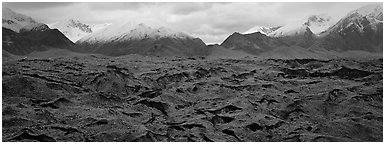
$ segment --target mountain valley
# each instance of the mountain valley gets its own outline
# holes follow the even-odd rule
[[[47,24],[41,22],[31,17],[3,7],[2,50],[2,142],[9,142],[379,142],[383,141],[383,3],[366,5],[350,12],[337,21],[327,14],[316,14],[284,25],[272,26],[255,25],[243,32],[232,31],[221,43],[208,44],[201,38],[187,32],[175,30],[177,27],[154,26],[139,22],[93,23],[87,19],[69,18]],[[195,14],[183,13],[174,17]],[[166,20],[174,22],[175,18]]]

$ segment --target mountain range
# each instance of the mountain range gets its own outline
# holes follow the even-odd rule
[[[107,55],[116,56],[131,54],[136,54],[158,56],[200,56],[207,55],[207,49],[205,43],[201,39],[193,37],[187,34],[180,32],[175,31],[171,29],[165,27],[157,28],[153,28],[142,23],[137,25],[130,23],[125,24],[121,25],[118,24],[109,26],[104,29],[92,34],[86,36],[76,42],[79,48],[83,52],[87,52],[103,54]]]
[[[46,24],[38,22],[31,18],[25,15],[17,13],[8,8],[3,8],[2,11],[3,15],[2,20],[2,44],[3,50],[15,55],[25,55],[35,51],[43,51],[54,48],[65,49],[75,49],[75,44],[73,43],[64,35],[57,29],[50,29]]]
[[[8,8],[3,8],[3,50],[15,55],[25,55],[37,51],[43,51],[51,49],[65,49],[77,52],[101,54],[111,56],[117,56],[133,54],[156,56],[217,56],[224,55],[228,56],[235,55],[253,56],[294,55],[291,57],[300,57],[301,53],[305,57],[318,57],[315,55],[337,55],[341,53],[352,51],[358,51],[373,53],[382,53],[383,41],[383,31],[382,27],[383,19],[383,7],[379,4],[370,4],[362,7],[349,13],[345,16],[336,22],[328,14],[312,15],[307,17],[282,26],[274,26],[270,27],[256,26],[251,28],[243,33],[235,32],[229,36],[220,44],[207,46],[200,38],[194,37],[186,33],[177,31],[164,27],[154,28],[145,24],[125,23],[90,25],[74,19],[68,19],[56,22],[48,25],[37,21],[32,18],[22,14],[17,13]]]
[[[268,33],[257,30],[253,33],[249,31],[247,34],[243,34],[235,33],[229,36],[221,45],[224,48],[235,50],[239,50],[256,55],[268,55],[264,53],[275,55],[271,52],[276,48],[282,50],[286,49],[287,54],[290,55],[289,50],[297,46],[304,48],[300,51],[306,51],[306,53],[311,53],[318,54],[314,51],[328,51],[329,53],[342,53],[352,51],[358,51],[374,53],[375,54],[382,53],[383,41],[383,20],[383,8],[381,4],[370,4],[362,7],[349,13],[338,21],[335,23],[327,14],[309,16],[308,18],[290,23],[280,27],[274,31]],[[266,45],[266,43],[275,44],[274,46]],[[298,48],[292,51],[298,51]],[[245,38],[247,37],[255,37],[253,38]],[[260,40],[262,36],[264,40]]]
[[[353,50],[359,50],[372,52],[377,53],[382,53],[383,49],[383,9],[382,5],[371,4],[373,5],[367,5],[351,12],[344,17],[326,31],[323,33],[321,33],[321,38],[310,48],[314,49],[321,48],[328,50],[342,51]]]

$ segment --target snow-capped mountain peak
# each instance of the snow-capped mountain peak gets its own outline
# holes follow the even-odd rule
[[[72,19],[67,19],[65,20],[48,25],[52,28],[56,28],[60,30],[60,29],[69,28],[74,28],[78,29],[87,33],[91,33],[92,31],[89,25],[83,23],[78,20]]]
[[[127,23],[115,23],[100,31],[96,32],[84,37],[76,42],[77,46],[83,51],[95,53],[99,53],[107,55],[116,56],[124,55],[129,54],[134,54],[158,56],[171,56],[176,55],[181,56],[208,55],[208,50],[205,44],[202,40],[198,38],[194,38],[184,33],[175,31],[166,27],[154,28],[142,23],[129,22]]]
[[[364,16],[368,16],[376,18],[379,18],[377,17],[381,16],[381,19],[382,17],[383,8],[382,4],[368,4],[370,5],[366,5],[358,9],[351,12],[350,14],[355,13],[357,13]],[[381,20],[382,22],[382,18]]]
[[[291,36],[305,33],[306,32],[307,32],[309,28],[312,33],[317,35],[328,29],[330,27],[335,23],[334,21],[329,15],[325,14],[320,14],[322,15],[312,15],[304,19],[292,22],[270,33],[269,36],[276,37],[280,37]]]
[[[307,22],[305,22],[305,25],[307,25],[311,31],[315,34],[319,34],[324,31],[326,30],[334,24],[335,24],[335,22],[332,18],[332,17],[326,14],[323,14],[319,15],[312,15],[307,18]]]
[[[166,37],[175,38],[192,38],[192,37],[184,33],[175,31],[171,29],[164,27],[157,28],[153,28],[142,23],[138,24],[130,23],[127,23],[123,24],[112,24],[106,28],[97,32],[84,37],[84,38],[80,39],[79,42],[88,42],[92,43],[99,42],[125,41],[127,40],[142,39],[150,38],[154,39],[158,39]]]
[[[363,33],[365,28],[366,29],[372,28],[371,29],[376,31],[378,27],[377,28],[377,24],[381,24],[382,26],[383,14],[382,10],[383,10],[382,4],[371,4],[358,8],[360,9],[354,10],[349,13],[338,22],[325,33],[322,35],[326,35],[331,32],[340,32],[348,30],[349,31],[355,30],[361,32],[359,33]]]
[[[282,26],[270,27],[260,26],[256,26],[254,27],[253,27],[243,33],[244,34],[248,34],[252,33],[259,32],[262,34],[267,35],[272,32],[276,30]]]
[[[288,24],[274,31],[269,34],[268,35],[268,36],[273,37],[279,37],[292,36],[305,33],[307,28],[308,28],[308,25],[304,24],[307,22],[301,21],[297,21]]]
[[[15,12],[12,10],[6,7],[3,7],[2,10],[2,27],[9,29],[16,32],[25,31],[32,31],[30,30],[37,31],[43,31],[48,29],[48,26],[42,23],[40,23],[31,18],[31,17]]]
[[[383,24],[382,20],[383,15],[382,8],[382,3],[380,4],[372,4],[363,6],[357,9],[352,11],[342,18],[334,25],[328,29],[325,33],[322,33],[322,39],[315,44],[312,48],[316,49],[320,48],[324,48],[328,50],[344,51],[351,50],[360,50],[372,52],[383,52],[383,37],[382,39],[383,32]]]
[[[50,24],[49,27],[59,29],[63,34],[73,42],[75,42],[85,36],[102,29],[109,25],[104,24],[100,25],[89,25],[82,22],[78,20],[74,19],[70,18],[72,19],[67,19],[57,22]]]
[[[35,22],[32,18],[22,14],[17,13],[10,9],[6,7],[3,7],[2,12],[2,18],[5,19],[13,19],[19,22],[29,21],[30,22]]]
[[[33,19],[25,15],[14,12],[14,11],[7,7],[3,7],[2,10],[2,18],[13,18],[19,21],[24,21],[22,20],[27,19],[31,20]]]

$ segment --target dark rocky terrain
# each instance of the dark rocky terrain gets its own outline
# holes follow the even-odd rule
[[[115,58],[92,55],[84,56],[57,58],[28,58],[3,61],[2,122],[2,141],[174,141],[343,141],[383,141],[383,102],[383,69],[382,59],[366,60],[357,60],[345,59],[331,60],[297,59],[291,60],[269,59],[265,60],[241,59],[170,58],[147,57],[132,55]]]

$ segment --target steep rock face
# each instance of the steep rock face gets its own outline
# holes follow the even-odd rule
[[[346,16],[339,21],[332,27],[325,32],[321,34],[322,39],[312,46],[312,48],[323,48],[329,50],[339,51],[358,50],[366,51],[371,52],[382,52],[383,42],[383,36],[382,5],[378,4],[364,6],[351,12]]]
[[[279,39],[269,37],[265,35],[258,32],[249,34],[241,34],[236,32],[229,36],[221,45],[221,46],[234,50],[240,50],[250,54],[257,55],[263,52],[271,50],[279,46],[286,45],[278,40]]]
[[[150,27],[143,24],[135,25],[125,24],[120,26],[112,25],[100,31],[93,34],[87,36],[77,41],[77,45],[80,47],[82,52],[91,53],[97,53],[105,55],[116,56],[131,54],[135,54],[157,56],[201,56],[208,55],[208,50],[205,44],[202,40],[198,38],[194,38],[186,34],[180,32],[176,32],[170,29],[163,27],[156,29]]]

